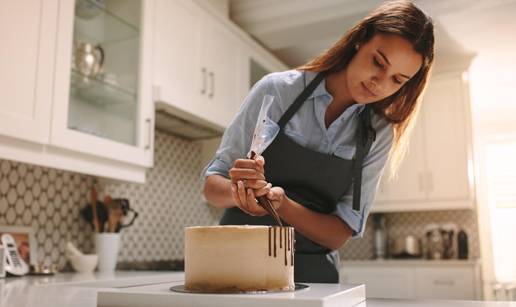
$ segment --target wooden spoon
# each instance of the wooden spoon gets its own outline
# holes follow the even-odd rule
[[[91,196],[92,216],[92,222],[94,229],[94,231],[98,233],[100,232],[100,228],[97,210],[97,192],[95,188],[96,187],[92,187],[91,192]]]
[[[105,204],[108,212],[108,232],[117,232],[118,226],[119,223],[123,215],[123,212],[118,203],[113,202],[110,196],[105,196],[104,201]]]

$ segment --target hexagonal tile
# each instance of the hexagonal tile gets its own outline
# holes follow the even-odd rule
[[[40,209],[40,205],[38,201],[34,201],[30,207],[30,209],[32,212],[33,216],[37,216],[39,213]]]
[[[32,215],[30,210],[25,210],[23,213],[23,224],[26,225],[30,225],[32,220]]]
[[[22,198],[18,198],[15,204],[15,210],[17,215],[21,216],[23,213],[25,209],[25,205],[24,202]]]
[[[24,181],[22,180],[18,182],[16,186],[16,191],[18,195],[18,196],[23,197],[24,194],[26,190],[26,186]]]
[[[14,224],[16,218],[16,214],[14,209],[13,207],[9,207],[6,214],[6,219],[8,224]]]
[[[13,171],[9,173],[9,181],[11,185],[11,186],[15,187],[19,179],[19,176],[17,171]]]
[[[49,179],[47,174],[43,174],[41,177],[40,183],[42,190],[46,190],[48,188],[49,184]]]
[[[41,225],[45,225],[47,222],[47,217],[45,211],[40,211],[40,213],[38,215],[38,220],[40,224]]]
[[[24,176],[25,183],[27,187],[28,188],[30,189],[34,183],[34,177],[33,172],[28,172],[26,176]]]
[[[32,187],[32,192],[34,197],[39,197],[39,196],[41,193],[41,187],[39,183],[37,182],[36,181]]]
[[[46,194],[44,193],[42,193],[39,198],[39,202],[41,207],[45,209],[48,204],[48,199]]]
[[[9,161],[5,160],[4,159],[1,163],[0,168],[2,172],[4,175],[8,175],[10,173],[11,169],[11,165]]]
[[[39,166],[35,166],[33,171],[34,177],[36,180],[40,180],[42,176],[43,172],[43,169]]]
[[[8,202],[6,198],[5,197],[1,197],[0,200],[0,214],[2,215],[7,211],[8,207]]]
[[[10,189],[8,192],[7,196],[7,200],[10,205],[14,205],[17,199],[18,198],[15,190],[14,189]]]
[[[10,186],[9,182],[6,176],[2,176],[1,180],[0,181],[0,193],[3,195],[5,195],[8,191],[10,187]]]
[[[17,169],[20,176],[20,177],[24,177],[27,173],[27,168],[26,164],[22,163],[21,162],[18,166],[18,169]]]
[[[23,200],[26,206],[26,208],[27,206],[29,209],[33,202],[33,196],[31,191],[29,190],[24,193]]]
[[[55,187],[53,185],[49,185],[47,189],[47,195],[49,199],[53,199],[55,195]]]
[[[49,181],[51,182],[55,182],[56,178],[57,178],[57,174],[55,169],[49,169],[48,172]]]

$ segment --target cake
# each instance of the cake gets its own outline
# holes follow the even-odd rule
[[[185,289],[192,291],[205,292],[271,291],[294,291],[294,231],[292,227],[267,226],[244,226],[227,226],[187,227],[185,231]]]

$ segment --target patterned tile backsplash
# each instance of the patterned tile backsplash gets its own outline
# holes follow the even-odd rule
[[[80,210],[88,201],[88,192],[94,184],[98,187],[100,200],[106,194],[116,197],[128,198],[132,207],[138,212],[139,216],[134,225],[122,230],[122,243],[119,260],[125,262],[158,261],[178,259],[183,257],[183,227],[193,225],[210,225],[217,224],[222,212],[206,204],[201,197],[202,188],[199,175],[202,168],[201,161],[201,146],[157,131],[156,135],[155,166],[147,172],[147,181],[144,185],[100,180],[90,176],[4,160],[0,160],[0,225],[30,226],[34,230],[37,243],[37,262],[56,263],[60,267],[65,266],[64,248],[66,241],[70,240],[85,252],[93,252],[93,240],[91,227],[80,216]],[[453,222],[467,231],[470,245],[470,257],[479,258],[478,237],[478,230],[475,212],[466,210],[444,211],[385,214],[390,236],[410,234],[422,237],[424,225],[428,223],[441,223]],[[342,259],[372,259],[373,226],[370,220],[363,239],[349,241],[341,250]]]

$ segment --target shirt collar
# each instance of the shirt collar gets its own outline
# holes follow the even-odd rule
[[[326,79],[324,78],[317,86],[307,99],[311,98],[325,95],[332,98],[331,94],[326,90],[325,84]],[[305,71],[305,77],[304,79],[305,83],[305,87],[307,87],[310,82],[316,77],[318,72],[309,71]]]
[[[326,89],[325,82],[326,84],[326,78],[324,78],[318,85],[310,95],[307,99],[320,96],[326,96],[330,98],[329,102],[330,101],[334,98],[333,97]],[[307,87],[310,82],[317,76],[318,72],[309,71],[305,71],[305,77],[304,79],[305,83],[305,87]],[[365,105],[361,104],[355,104],[349,107],[350,108],[354,109],[359,112],[357,113],[360,114],[364,109]]]

